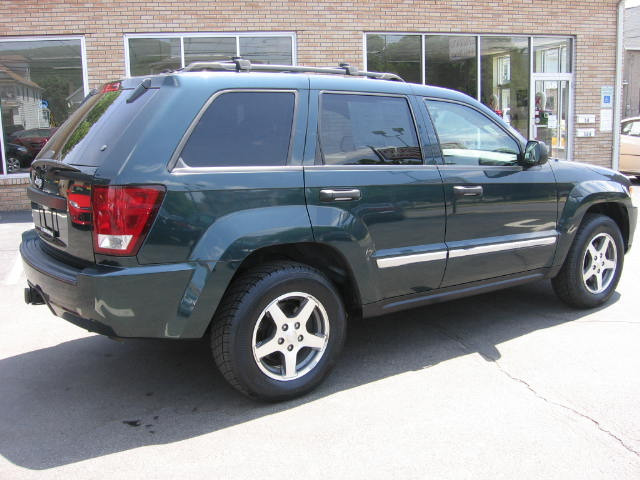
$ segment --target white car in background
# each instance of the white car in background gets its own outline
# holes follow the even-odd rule
[[[620,171],[627,174],[640,175],[640,117],[635,117],[622,120],[621,125],[621,138],[619,168]]]

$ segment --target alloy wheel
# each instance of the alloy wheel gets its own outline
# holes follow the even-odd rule
[[[588,291],[593,294],[598,294],[606,290],[614,279],[617,267],[617,251],[615,242],[611,236],[607,233],[599,233],[590,241],[584,255],[582,267],[582,272],[583,282]]]
[[[252,339],[252,352],[257,365],[264,374],[273,379],[284,381],[295,380],[309,373],[318,363],[326,351],[330,328],[328,315],[320,302],[314,296],[300,292],[292,292],[280,296],[274,300],[262,311],[254,328]]]

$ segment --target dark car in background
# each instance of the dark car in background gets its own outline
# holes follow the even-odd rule
[[[251,397],[276,401],[302,394],[317,386],[333,367],[344,342],[347,322],[354,317],[370,317],[550,278],[557,296],[575,308],[593,308],[612,297],[621,275],[625,254],[631,246],[637,217],[627,177],[606,168],[548,159],[545,145],[524,139],[490,109],[462,93],[441,88],[405,83],[395,75],[358,71],[344,64],[337,68],[259,65],[238,58],[233,63],[197,63],[181,71],[111,83],[81,105],[45,146],[31,168],[30,196],[35,229],[25,233],[20,249],[28,282],[24,297],[29,304],[46,303],[53,313],[83,328],[110,336],[177,339],[209,338],[215,363],[232,386]]]
[[[21,145],[10,143],[7,137],[5,137],[4,147],[5,147],[7,173],[16,173],[23,169],[28,168],[34,157],[29,152],[27,148]]]
[[[57,127],[48,127],[44,128],[37,128],[19,131],[12,133],[9,137],[9,142],[25,147],[32,160],[40,152],[46,143],[57,130]]]

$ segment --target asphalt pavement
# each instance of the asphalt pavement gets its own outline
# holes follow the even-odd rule
[[[253,479],[365,478],[370,479],[640,479],[640,294],[640,243],[627,256],[621,283],[611,301],[600,309],[576,311],[557,301],[547,281],[350,324],[344,352],[334,373],[316,391],[300,399],[278,404],[255,403],[234,392],[217,372],[205,341],[113,340],[87,332],[52,315],[45,306],[25,306],[22,292],[25,282],[17,252],[20,232],[31,227],[29,213],[0,213],[0,479],[186,478]]]

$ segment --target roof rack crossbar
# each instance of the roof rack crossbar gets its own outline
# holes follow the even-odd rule
[[[399,75],[391,73],[360,71],[348,64],[342,63],[337,67],[316,67],[285,65],[261,64],[253,64],[248,60],[237,57],[235,57],[229,62],[225,61],[213,62],[200,61],[191,63],[182,69],[183,72],[198,71],[247,71],[283,72],[318,73],[357,76],[361,76],[370,78],[405,82]]]

